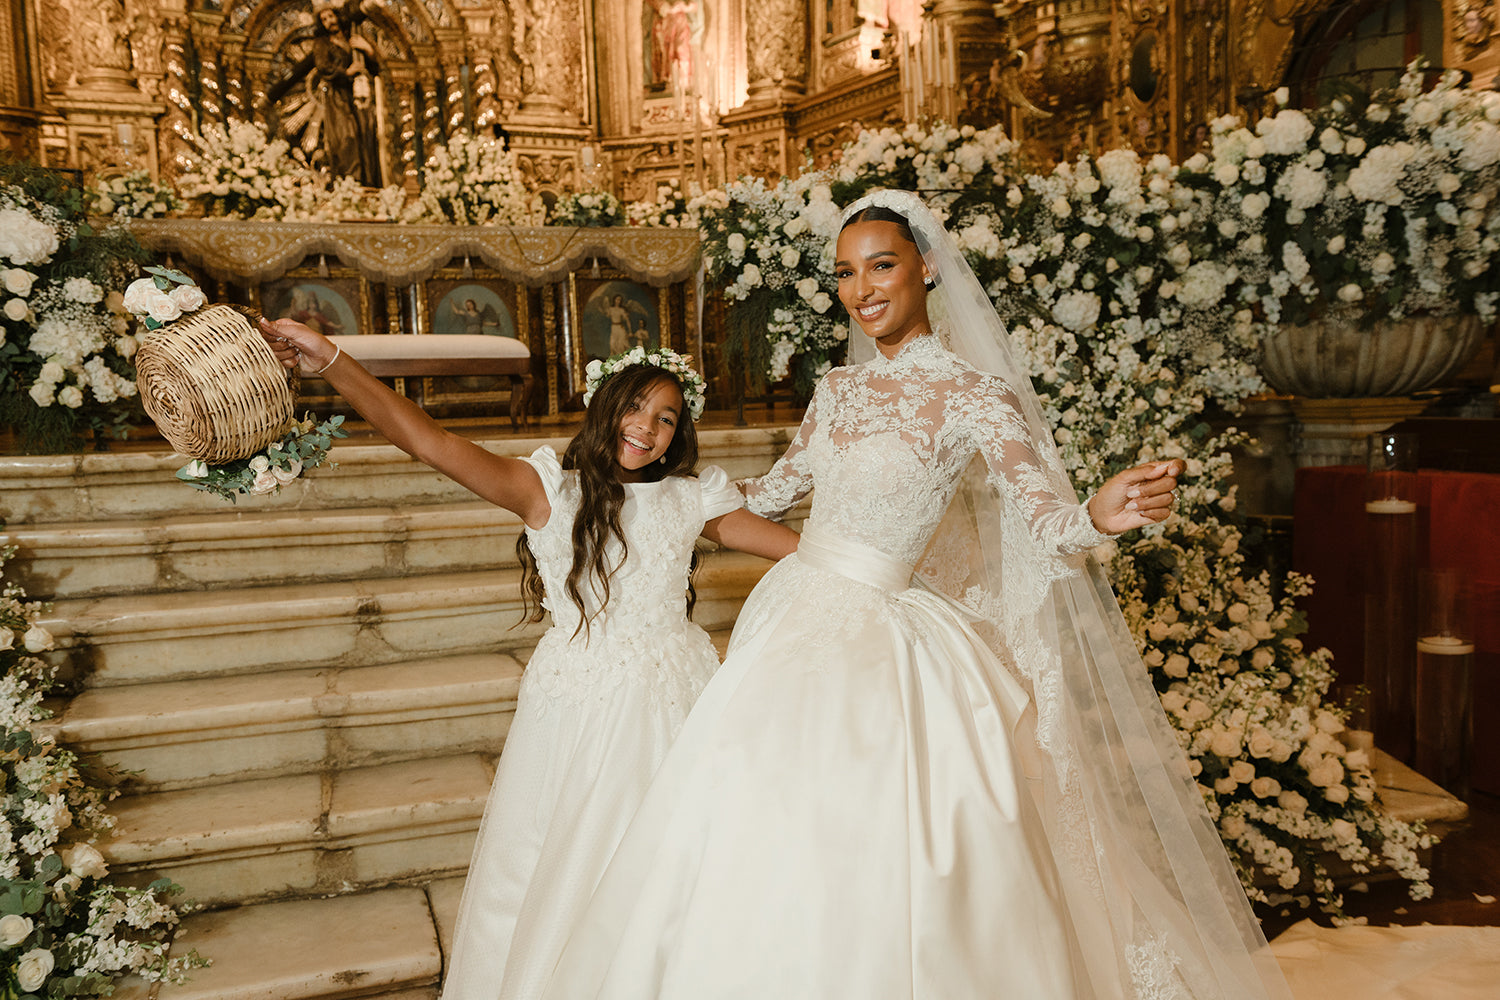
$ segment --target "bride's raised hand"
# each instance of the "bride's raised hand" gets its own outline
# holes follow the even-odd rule
[[[285,318],[273,321],[261,318],[259,322],[259,331],[283,366],[289,369],[300,365],[303,374],[313,374],[327,367],[337,354],[337,348],[327,338],[301,323]]]
[[[1117,534],[1163,521],[1171,514],[1175,498],[1176,477],[1182,473],[1184,466],[1180,460],[1144,464],[1119,473],[1107,481],[1089,502],[1089,513],[1097,529],[1108,534]]]

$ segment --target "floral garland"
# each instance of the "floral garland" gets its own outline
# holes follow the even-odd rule
[[[1341,742],[1344,712],[1326,699],[1334,675],[1328,651],[1302,648],[1305,621],[1294,605],[1310,583],[1254,571],[1242,549],[1246,528],[1236,515],[1230,449],[1245,440],[1236,430],[1213,435],[1202,414],[1210,402],[1231,413],[1263,386],[1251,359],[1268,322],[1241,294],[1241,276],[1219,246],[1203,238],[1214,202],[1163,156],[1147,159],[1124,149],[1062,165],[1047,174],[1027,173],[999,128],[983,132],[941,126],[865,132],[832,168],[775,184],[741,183],[702,198],[708,268],[740,313],[760,318],[770,350],[823,321],[800,288],[831,290],[826,252],[837,232],[837,208],[876,186],[919,187],[942,217],[1011,329],[1076,486],[1090,492],[1115,471],[1152,458],[1181,457],[1187,466],[1177,517],[1112,546],[1111,573],[1120,604],[1210,810],[1253,899],[1314,898],[1334,913],[1342,903],[1323,858],[1336,854],[1358,873],[1384,866],[1408,880],[1414,899],[1432,892],[1417,852],[1432,842],[1419,828],[1393,819],[1376,807],[1370,760]],[[830,364],[833,346],[815,342],[790,361],[817,371]]]
[[[306,472],[327,462],[333,439],[348,437],[342,426],[345,417],[339,414],[317,423],[310,414],[300,421],[292,421],[280,439],[255,455],[224,464],[210,465],[201,460],[194,460],[177,471],[176,478],[192,487],[235,502],[238,495],[265,495],[278,492]]]
[[[169,959],[170,934],[180,918],[166,899],[181,889],[164,878],[143,889],[111,882],[108,866],[93,842],[114,825],[104,806],[114,793],[91,784],[81,772],[77,756],[38,731],[50,716],[42,700],[57,689],[56,669],[39,655],[54,647],[52,635],[36,621],[43,607],[28,600],[19,585],[7,581],[0,601],[0,714],[5,726],[0,765],[4,778],[4,801],[0,819],[0,948],[8,953],[0,981],[5,996],[91,997],[111,994],[114,980],[133,973],[149,982],[184,982],[190,970],[208,964],[195,953]],[[0,572],[15,549],[0,550]]]
[[[573,193],[560,197],[548,213],[548,224],[556,226],[607,227],[622,225],[625,221],[625,213],[619,199],[607,191],[592,190],[584,192]]]
[[[586,407],[600,386],[613,375],[633,366],[645,365],[659,367],[673,376],[679,384],[692,419],[696,421],[702,416],[706,402],[706,384],[702,376],[692,367],[691,355],[681,355],[667,348],[659,348],[648,352],[641,345],[605,360],[593,359],[586,368],[586,384],[583,401]]]
[[[111,290],[143,252],[128,232],[116,227],[99,234],[86,221],[85,193],[54,172],[24,165],[5,165],[0,168],[0,346],[0,420],[18,427],[23,445],[32,450],[55,451],[76,448],[80,432],[118,432],[137,410],[131,403],[136,392],[131,361],[137,346],[119,293]]]

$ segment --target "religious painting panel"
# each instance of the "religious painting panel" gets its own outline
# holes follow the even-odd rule
[[[386,331],[386,297],[382,287],[374,286],[353,267],[305,264],[288,271],[281,277],[250,290],[250,303],[271,320],[291,318],[327,336],[378,333]],[[304,379],[302,394],[297,402],[322,411],[339,404],[339,398],[321,379]]]
[[[425,281],[413,287],[417,334],[426,336],[479,335],[513,338],[531,347],[529,296],[525,288],[488,267],[455,267],[442,268]],[[424,377],[421,395],[425,409],[436,414],[468,412],[504,412],[509,388],[492,377],[474,376]]]
[[[580,387],[584,384],[584,370],[590,360],[607,358],[637,346],[650,350],[659,346],[678,347],[670,292],[668,288],[653,289],[609,268],[603,268],[596,277],[591,273],[576,273],[569,278],[569,308],[572,321],[572,360],[574,384]]]

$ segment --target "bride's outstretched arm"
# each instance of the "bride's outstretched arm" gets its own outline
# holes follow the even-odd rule
[[[767,518],[779,519],[799,503],[813,488],[814,484],[806,449],[817,426],[820,399],[826,395],[827,378],[818,384],[796,436],[785,452],[765,475],[741,481],[738,485],[745,497],[747,510]]]
[[[1162,521],[1171,513],[1177,476],[1183,467],[1176,461],[1150,463],[1116,474],[1085,504],[1079,504],[1073,496],[1060,496],[1032,443],[1032,437],[1013,391],[1000,379],[988,378],[983,393],[984,403],[976,408],[974,430],[980,451],[988,465],[990,484],[1022,513],[1039,545],[1064,555],[1082,551],[1113,535]]]

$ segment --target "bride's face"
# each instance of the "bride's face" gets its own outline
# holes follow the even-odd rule
[[[930,331],[924,281],[927,271],[916,245],[906,238],[901,226],[893,222],[869,220],[850,225],[840,233],[836,246],[835,272],[840,300],[865,334],[875,339],[883,355],[892,356],[905,343]]]

